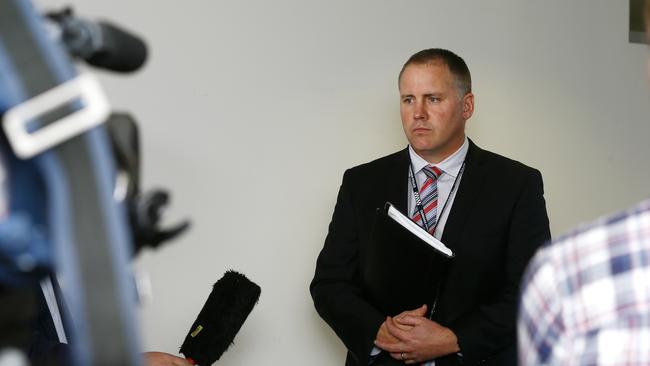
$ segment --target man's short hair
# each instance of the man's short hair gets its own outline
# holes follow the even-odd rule
[[[446,64],[455,80],[455,83],[461,95],[464,95],[471,92],[471,74],[464,60],[459,56],[449,50],[438,48],[433,48],[420,51],[411,56],[406,62],[399,73],[398,84],[403,73],[407,66],[414,64],[415,65],[425,65],[441,63]]]

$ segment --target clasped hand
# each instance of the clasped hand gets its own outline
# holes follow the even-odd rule
[[[449,329],[432,320],[426,318],[427,306],[423,306],[417,309],[403,312],[395,317],[388,317],[380,327],[375,341],[375,345],[385,351],[389,352],[392,357],[398,360],[403,360],[407,364],[419,363],[459,351],[457,336]]]

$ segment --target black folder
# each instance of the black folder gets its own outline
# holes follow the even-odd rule
[[[430,241],[437,240],[424,230],[401,219],[395,220],[395,210],[389,202],[383,209],[377,209],[371,240],[369,246],[361,249],[360,272],[366,298],[386,315],[394,316],[406,310],[413,310],[425,304],[431,309],[433,304],[436,300],[446,272],[446,268],[453,257],[453,253],[446,247],[442,251],[434,247],[420,237],[428,234]],[[414,226],[420,230],[419,236],[414,233]]]

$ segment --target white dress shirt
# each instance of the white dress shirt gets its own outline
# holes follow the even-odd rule
[[[469,145],[467,137],[465,137],[464,143],[458,150],[441,162],[433,166],[441,170],[442,174],[438,177],[437,183],[438,195],[438,203],[436,216],[438,219],[438,223],[434,235],[437,239],[441,238],[450,211],[452,206],[462,177],[458,177],[468,151]],[[431,164],[417,154],[409,144],[409,154],[411,162],[416,179],[418,189],[423,185],[427,177],[422,168]],[[408,201],[408,216],[412,218],[417,209],[411,182],[409,180]],[[451,192],[454,182],[456,185],[454,192]],[[444,209],[444,212],[440,212]]]

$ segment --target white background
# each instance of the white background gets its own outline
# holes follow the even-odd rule
[[[219,365],[342,365],[345,349],[315,312],[307,289],[324,239],[344,169],[403,148],[406,144],[399,119],[396,79],[403,62],[417,50],[433,47],[449,48],[465,58],[473,74],[477,110],[469,125],[469,136],[481,147],[500,153],[542,170],[554,237],[577,224],[630,205],[649,193],[650,96],[645,76],[646,46],[628,44],[628,2],[623,0],[453,1],[231,1],[39,0],[43,10],[71,3],[80,15],[111,20],[144,36],[152,54],[145,68],[131,77],[101,73],[101,80],[115,109],[133,112],[142,129],[144,187],[168,186],[174,194],[169,222],[189,214],[195,227],[179,241],[140,256],[134,265],[151,276],[154,298],[140,307],[143,349],[175,353],[215,282],[229,267],[243,272],[262,287],[262,298]]]

